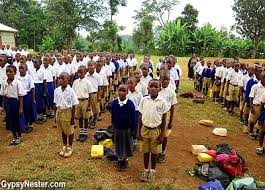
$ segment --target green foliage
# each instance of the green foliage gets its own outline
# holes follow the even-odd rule
[[[251,39],[254,43],[254,47],[252,55],[252,58],[255,58],[260,42],[260,41],[265,39],[265,1],[263,0],[235,0],[235,2],[233,6],[233,10],[235,13],[235,17],[236,23],[234,27],[237,31],[240,34],[244,37]]]
[[[118,7],[121,6],[126,6],[127,4],[127,0],[109,0],[110,14],[110,18],[111,18],[110,20],[112,21],[112,17],[118,13]]]
[[[198,17],[198,13],[199,13],[197,9],[192,6],[191,4],[187,4],[184,8],[184,10],[182,12],[183,17],[181,17],[182,19],[182,23],[185,23],[187,26],[187,28],[190,34],[196,30],[196,26],[198,22],[197,17]]]
[[[175,21],[168,22],[160,33],[160,38],[159,36],[158,44],[159,48],[163,54],[170,54],[181,55],[185,55],[185,54],[190,42],[186,24],[181,24],[181,21],[179,20]]]
[[[55,42],[52,37],[51,38],[48,34],[47,36],[44,36],[44,38],[42,40],[41,50],[55,50]]]

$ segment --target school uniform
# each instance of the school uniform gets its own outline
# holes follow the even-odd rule
[[[157,139],[161,132],[160,126],[162,122],[162,118],[163,114],[167,113],[169,109],[169,107],[165,100],[161,97],[159,96],[154,100],[149,96],[147,96],[142,99],[139,106],[139,112],[141,113],[142,117],[142,126],[141,131],[142,141],[140,142],[140,146],[141,152],[148,153],[158,154],[161,153],[162,149],[162,144],[157,144]]]
[[[119,65],[119,69],[120,67],[119,73],[118,82],[120,83],[122,80],[124,74],[123,70],[124,72],[124,61],[120,59],[121,60],[117,60],[117,61]]]
[[[33,124],[33,122],[35,122],[37,118],[37,115],[35,106],[34,101],[32,95],[32,89],[34,89],[35,88],[33,78],[29,75],[27,74],[23,77],[19,75],[17,78],[19,82],[20,81],[26,94],[27,95],[23,96],[23,109],[25,125],[29,125],[29,126]]]
[[[228,92],[229,90],[229,95],[227,100],[230,101],[238,102],[236,101],[238,101],[239,91],[239,85],[238,87],[239,82],[241,79],[243,75],[243,73],[239,70],[237,73],[234,69],[232,72],[230,72],[227,78],[228,82],[229,80],[229,85]]]
[[[221,78],[221,85],[220,90],[219,97],[223,98],[224,86],[225,85],[224,78],[224,74],[227,68],[226,69],[223,65],[221,68],[219,77]]]
[[[128,58],[127,60],[129,68],[129,76],[132,77],[133,75],[133,71],[135,67],[136,69],[137,61],[135,58],[130,59],[132,58]]]
[[[66,72],[66,70],[65,63],[61,64],[62,65],[59,64],[55,66],[56,72],[56,78],[60,78],[59,77],[62,72]]]
[[[59,129],[60,129],[68,136],[73,134],[74,132],[74,128],[71,124],[72,111],[72,107],[78,104],[79,102],[75,93],[73,89],[68,85],[65,89],[66,90],[62,91],[62,87],[60,86],[55,89],[54,94],[54,104],[55,102],[57,108],[56,115],[56,123]]]
[[[54,96],[54,92],[55,88],[54,79],[56,74],[54,70],[52,69],[54,69],[50,64],[47,68],[43,67],[44,74],[46,81],[46,87],[47,85],[46,91],[46,95],[47,95],[45,99],[44,100],[44,106],[48,108],[48,109],[53,107]]]
[[[244,99],[244,95],[246,88],[246,86],[249,79],[250,81],[251,77],[247,74],[243,75],[243,76],[239,82],[238,86],[241,88],[243,88],[243,96],[240,96],[240,111],[243,111],[245,102]]]
[[[110,64],[112,63],[115,67],[115,72],[114,85],[118,85],[120,78],[120,68],[119,64],[116,60],[112,60]]]
[[[204,68],[203,73],[202,71],[203,84],[203,88],[205,89],[209,89],[211,84],[212,69],[210,68]]]
[[[5,80],[7,79],[6,73],[6,69],[9,64],[7,63],[3,66],[5,67],[1,67],[0,65],[0,86],[1,88],[1,83]]]
[[[227,101],[228,98],[227,93],[229,85],[229,83],[227,79],[229,73],[234,70],[231,66],[230,68],[227,68],[224,72],[224,77],[223,75],[225,83],[224,84],[223,99],[224,97]]]
[[[0,90],[0,95],[3,96],[4,106],[5,111],[6,115],[6,129],[13,132],[21,132],[25,130],[24,115],[20,115],[19,112],[19,96],[24,96],[27,94],[26,93],[21,83],[21,82],[16,79],[14,79],[9,85],[6,79],[3,81]]]
[[[27,61],[26,64],[28,68],[28,72],[30,70],[32,70],[34,69],[34,65],[32,61]]]
[[[143,82],[147,87],[149,82],[150,81],[152,80],[152,77],[149,75],[146,77],[142,76],[140,80],[142,81],[140,82]]]
[[[90,96],[91,98],[92,103],[91,101],[92,106],[91,104],[92,111],[94,115],[100,113],[100,109],[99,104],[97,97],[98,89],[99,87],[103,86],[103,80],[99,74],[95,72],[94,72],[91,76],[88,72],[86,76],[89,81],[91,82],[92,86],[92,91]]]
[[[147,96],[148,94],[148,88],[147,90],[148,84],[147,86],[144,82],[140,81],[141,82],[138,82],[136,86],[136,90],[137,90],[142,93],[143,96]]]
[[[81,118],[85,119],[89,119],[90,115],[90,111],[87,111],[87,110],[89,103],[89,96],[92,92],[92,84],[86,77],[82,79],[80,78],[75,80],[72,87],[75,92],[78,99],[79,103],[76,107],[76,118],[80,119]]]
[[[111,102],[111,120],[114,130],[114,140],[116,156],[117,156],[119,161],[126,160],[127,158],[132,156],[131,134],[134,129],[136,125],[135,112],[135,107],[132,101],[131,100],[126,98],[123,102],[118,98],[117,98]]]
[[[73,75],[74,73],[74,69],[72,64],[70,63],[66,64],[65,65],[65,73],[66,71],[69,75]]]
[[[43,83],[46,78],[44,70],[40,68],[37,71],[35,67],[32,71],[32,77],[34,81],[35,89],[35,98],[36,108],[37,114],[42,114],[44,109],[44,99],[43,95],[44,85]]]
[[[257,120],[258,115],[260,110],[260,106],[262,97],[263,96],[265,95],[265,88],[259,81],[258,83],[252,86],[249,96],[249,98],[253,98],[253,103],[254,113],[250,112],[249,113],[249,123],[253,123],[255,124]]]
[[[260,133],[265,132],[265,127],[264,123],[265,119],[265,107],[263,107],[263,108],[257,119],[258,122],[256,123],[255,128],[259,130]],[[260,99],[261,103],[265,104],[265,93]]]
[[[166,102],[168,104],[169,110],[167,113],[167,116],[165,128],[164,127],[165,133],[165,137],[168,137],[171,133],[171,129],[168,129],[167,127],[169,123],[170,119],[170,114],[171,106],[176,105],[177,103],[176,95],[175,91],[173,91],[169,86],[165,88],[162,87],[160,93],[159,91],[159,96],[163,98]]]
[[[249,96],[253,85],[257,84],[258,82],[256,78],[257,77],[254,77],[250,79],[247,83],[245,92],[244,97],[244,101],[245,103],[244,108],[243,110],[244,114],[249,115],[250,107],[249,108],[250,104],[250,101]]]
[[[110,91],[111,93],[114,89],[113,88],[113,81],[114,83],[113,75],[115,72],[115,67],[111,61],[109,64],[105,64],[105,66],[104,66],[106,70],[107,77],[109,78],[109,85],[108,92],[108,96],[110,96]]]

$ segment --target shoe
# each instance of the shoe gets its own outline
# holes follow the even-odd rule
[[[66,158],[71,156],[73,152],[73,148],[69,147],[67,147],[66,152],[64,155],[65,159]]]
[[[158,158],[157,162],[160,163],[166,162],[165,161],[166,157],[165,153],[160,153],[158,157]]]
[[[154,182],[155,180],[155,172],[150,170],[150,171],[147,177],[149,183],[150,182]]]
[[[26,127],[24,131],[24,133],[29,133],[33,131],[33,128],[31,127]]]
[[[242,119],[240,119],[239,122],[242,126],[244,124],[244,120]]]
[[[47,118],[42,117],[38,119],[35,123],[40,124],[42,124],[46,122],[47,120]]]
[[[15,145],[17,145],[21,143],[22,142],[22,138],[21,137],[17,137],[15,140]]]
[[[249,139],[254,140],[256,140],[256,134],[254,133],[250,133],[248,134],[249,138]]]
[[[55,117],[54,114],[54,112],[50,112],[49,116],[47,116],[51,119]]]
[[[81,141],[79,142],[85,142],[87,139],[87,135],[83,134],[82,134],[79,140]]]
[[[16,138],[14,137],[10,140],[9,145],[15,145],[16,143]]]
[[[228,108],[224,107],[224,109],[223,107],[224,111],[228,112]]]
[[[148,178],[150,171],[148,170],[144,170],[140,178],[140,181],[145,182],[149,179]]]
[[[118,160],[115,165],[116,169],[116,171],[121,171],[121,165],[122,163],[121,162],[123,161],[119,160]]]
[[[256,154],[261,155],[263,155],[265,151],[264,148],[265,147],[258,147],[260,148],[256,148]]]
[[[128,169],[128,161],[127,160],[123,160],[121,164],[121,168],[120,171],[122,172],[126,172]]]
[[[96,121],[92,121],[90,125],[90,129],[95,129],[96,127]]]
[[[63,148],[59,153],[59,155],[63,157],[66,152],[66,146],[63,146]]]

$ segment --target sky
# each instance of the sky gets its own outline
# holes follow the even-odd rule
[[[173,8],[171,15],[171,20],[175,19],[176,17],[181,16],[181,12],[182,12],[186,4],[191,3],[199,12],[198,18],[199,26],[209,22],[215,27],[219,29],[223,26],[229,30],[235,21],[233,15],[232,7],[234,0],[179,0],[179,4]],[[135,14],[134,10],[138,10],[141,8],[141,4],[142,0],[127,0],[127,7],[119,7],[119,12],[114,18],[118,24],[125,27],[125,29],[119,33],[123,35],[132,34],[133,29],[137,26],[136,20],[132,18]]]

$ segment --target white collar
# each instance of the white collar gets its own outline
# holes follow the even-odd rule
[[[118,96],[118,102],[120,106],[121,107],[125,105],[127,103],[128,99],[126,96],[126,99],[123,101],[122,102]]]

